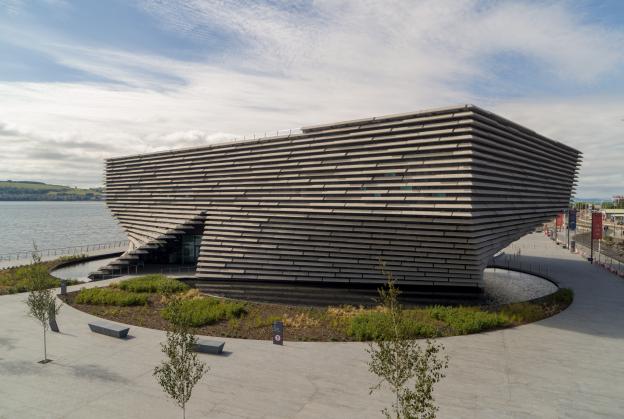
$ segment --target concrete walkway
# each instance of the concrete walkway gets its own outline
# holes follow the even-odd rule
[[[541,234],[532,234],[519,241],[523,262],[534,266],[548,264],[552,275],[561,285],[575,289],[576,300],[565,312],[543,321],[515,328],[475,335],[442,339],[452,360],[447,376],[436,392],[442,418],[624,418],[624,281],[557,246]],[[132,339],[124,341],[90,333],[86,324],[94,317],[65,306],[58,319],[63,334],[51,334],[49,341],[49,357],[55,361],[44,366],[35,362],[42,357],[40,326],[26,316],[23,295],[0,296],[0,418],[170,418],[182,415],[161,391],[151,373],[161,358],[159,344],[165,336],[162,332],[136,327],[131,328]],[[282,348],[265,341],[225,339],[227,356],[201,356],[212,368],[195,390],[187,412],[187,418],[355,418],[381,417],[378,411],[389,402],[387,394],[368,396],[368,387],[375,382],[367,370],[366,345],[355,343],[287,343]]]

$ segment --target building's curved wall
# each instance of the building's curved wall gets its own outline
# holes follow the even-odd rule
[[[137,247],[166,240],[194,223],[205,223],[197,276],[205,279],[383,282],[378,267],[380,257],[399,281],[419,285],[479,286],[483,268],[491,255],[568,206],[580,158],[579,152],[475,107],[466,106],[303,128],[303,134],[111,159],[106,164],[106,202]]]

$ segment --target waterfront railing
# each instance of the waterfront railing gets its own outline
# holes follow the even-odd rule
[[[523,258],[521,251],[522,247],[531,248],[535,249],[549,246],[549,243],[536,243],[528,246],[525,244],[520,245],[513,243],[506,248],[506,252],[497,257],[493,258],[489,263],[490,266],[505,267],[512,269],[527,269],[539,274],[549,274],[549,268],[547,262],[543,265],[539,263],[531,263],[531,257],[527,258]],[[595,246],[593,253],[593,263],[603,268],[620,277],[624,277],[624,258],[620,255],[606,249]],[[579,234],[570,238],[575,243],[574,253],[588,259],[591,255],[589,244]],[[550,236],[551,240],[564,248],[567,248],[567,238],[559,231],[559,237]],[[566,241],[562,241],[564,237]]]
[[[27,259],[32,259],[34,253],[43,259],[51,258],[57,256],[88,255],[111,252],[115,250],[123,251],[129,247],[129,240],[120,240],[111,242],[82,245],[56,248],[32,250],[25,250],[4,254],[0,254],[0,262],[7,261],[17,261]]]

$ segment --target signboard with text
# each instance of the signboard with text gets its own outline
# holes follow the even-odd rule
[[[283,345],[283,342],[284,326],[282,321],[274,321],[273,324],[272,328],[273,334],[273,344],[279,345]]]
[[[563,213],[559,213],[556,218],[556,227],[558,228],[563,226],[564,215]]]
[[[576,230],[576,228],[577,214],[576,209],[573,208],[569,210],[568,217],[568,228],[571,230]]]
[[[603,221],[602,214],[598,212],[596,213],[592,213],[592,240],[598,240],[602,239],[603,227]]]

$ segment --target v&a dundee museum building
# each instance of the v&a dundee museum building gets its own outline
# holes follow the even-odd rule
[[[568,207],[581,158],[579,151],[477,107],[468,105],[311,126],[294,134],[123,157],[106,160],[105,185],[107,205],[128,234],[131,246],[126,253],[99,273],[134,272],[137,266],[176,264],[190,267],[199,281],[363,286],[377,286],[386,281],[378,266],[381,258],[400,285],[440,290],[479,289],[486,264],[495,253]]]

